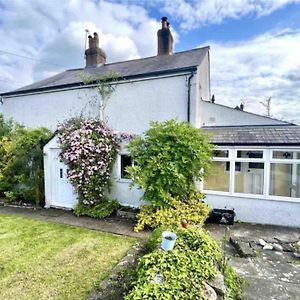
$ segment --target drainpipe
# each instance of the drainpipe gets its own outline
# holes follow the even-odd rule
[[[190,122],[190,114],[191,98],[190,100],[191,94],[191,79],[192,79],[194,75],[194,71],[192,71],[191,74],[188,79],[188,96],[187,111],[187,122]]]

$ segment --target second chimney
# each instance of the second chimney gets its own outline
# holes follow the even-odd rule
[[[100,48],[99,47],[99,38],[97,33],[95,32],[93,38],[90,34],[88,37],[89,43],[89,48],[85,50],[86,62],[86,67],[96,66],[105,64],[106,60],[106,55],[102,49]]]
[[[157,34],[158,38],[158,55],[168,55],[173,54],[173,37],[170,30],[169,25],[169,23],[166,17],[162,17],[161,20],[162,28],[158,30]]]

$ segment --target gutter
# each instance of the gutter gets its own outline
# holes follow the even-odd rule
[[[191,98],[191,80],[194,76],[194,71],[192,71],[190,76],[188,78],[188,95],[187,110],[187,122],[190,123],[190,114]]]

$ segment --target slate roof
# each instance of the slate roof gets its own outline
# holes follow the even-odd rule
[[[15,90],[14,91],[1,94],[1,96],[6,96],[25,93],[74,86],[82,85],[81,74],[106,76],[113,72],[117,73],[118,77],[121,79],[128,79],[130,78],[157,75],[167,73],[177,73],[183,71],[189,71],[195,69],[203,60],[206,54],[209,50],[209,46],[195,49],[182,52],[178,52],[171,55],[164,55],[113,63],[107,64],[96,67],[91,67],[79,69],[75,69],[67,70],[52,77]]]
[[[213,144],[220,145],[276,145],[281,146],[288,145],[292,146],[293,145],[300,145],[300,126],[290,125],[270,125],[268,126],[238,126],[228,127],[224,126],[208,127],[202,127],[203,131],[209,134],[210,140]]]

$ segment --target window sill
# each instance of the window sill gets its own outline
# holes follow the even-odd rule
[[[254,194],[233,193],[216,191],[207,190],[203,190],[203,194],[204,193],[208,195],[215,195],[231,197],[238,198],[247,198],[268,201],[287,202],[296,203],[300,203],[300,198],[283,197],[277,196],[266,196]]]
[[[132,183],[132,180],[130,179],[122,178],[118,178],[117,177],[116,182],[121,183],[127,183],[128,184]]]

